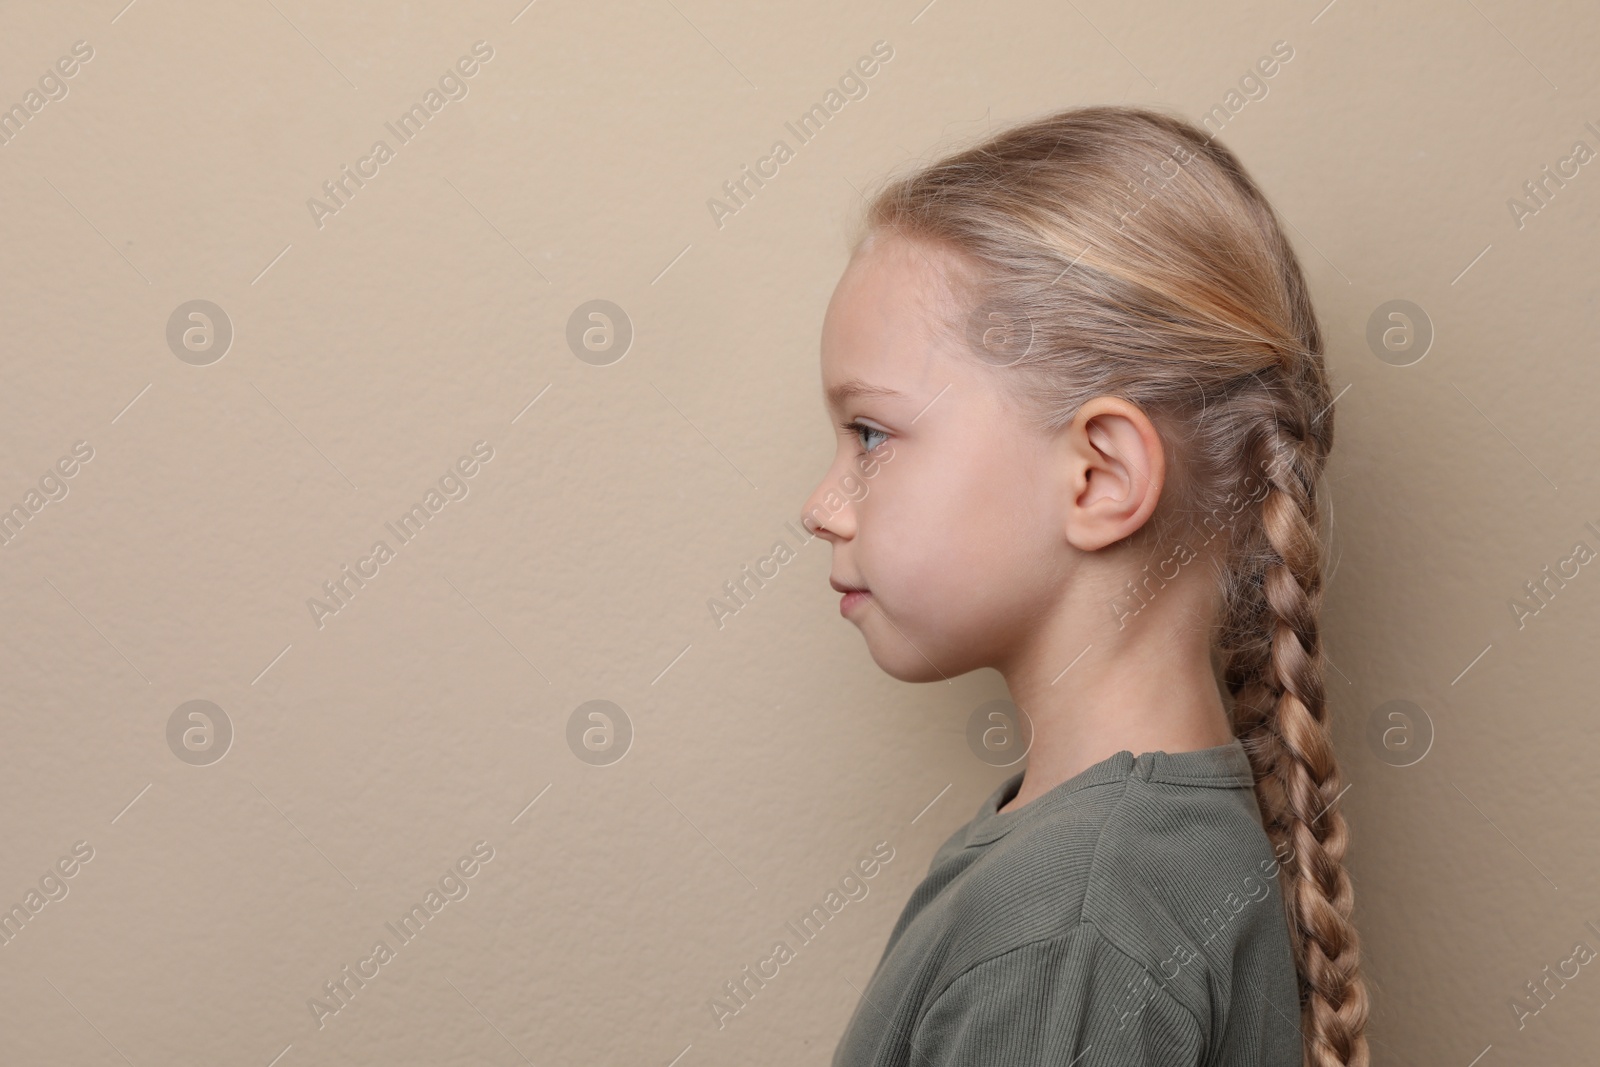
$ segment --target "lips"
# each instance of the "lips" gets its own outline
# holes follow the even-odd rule
[[[837,592],[841,593],[840,610],[841,615],[848,617],[855,608],[870,597],[870,592],[864,587],[857,586],[839,581],[830,577],[830,586]]]

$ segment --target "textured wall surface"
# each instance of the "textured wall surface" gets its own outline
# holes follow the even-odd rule
[[[1600,216],[1600,18],[1590,5],[1471,0],[1212,3],[731,2],[359,4],[109,1],[4,6],[0,26],[0,278],[4,311],[0,508],[22,508],[0,545],[0,906],[22,908],[0,943],[0,1062],[7,1064],[810,1064],[826,1062],[903,903],[937,847],[1006,774],[968,749],[971,712],[1006,692],[991,670],[921,687],[882,675],[827,589],[828,546],[805,544],[731,616],[711,603],[790,531],[835,446],[819,395],[818,334],[859,192],[889,171],[1011,122],[1077,103],[1155,103],[1216,124],[1289,221],[1322,318],[1340,413],[1330,475],[1334,566],[1325,609],[1330,694],[1354,843],[1349,860],[1373,997],[1373,1062],[1508,1065],[1591,1063],[1600,1034],[1600,977],[1575,948],[1600,949],[1596,692],[1600,594],[1595,276]],[[731,1018],[713,1002],[876,848],[893,858]],[[787,128],[878,48],[875,69],[805,143]],[[723,190],[749,166],[778,171],[740,204]],[[1411,342],[1381,342],[1395,300]],[[1274,48],[1293,53],[1268,79],[1252,75]]]

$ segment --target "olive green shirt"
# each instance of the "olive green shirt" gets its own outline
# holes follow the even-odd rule
[[[1017,793],[1023,773],[1011,775],[939,849],[888,938],[887,946],[831,1061],[835,1067],[1143,1067],[1302,1067],[1298,988],[1274,852],[1261,824],[1248,757],[1237,740],[1225,746],[1180,753],[1119,751],[1014,811],[997,811]]]

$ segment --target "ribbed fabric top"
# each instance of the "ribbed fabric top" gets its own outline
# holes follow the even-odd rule
[[[936,852],[926,876],[909,898],[831,1063],[836,1067],[1068,1067],[1183,1067],[1302,1067],[1297,982],[1274,853],[1261,824],[1248,757],[1238,739],[1220,747],[1179,753],[1118,751],[1015,811],[999,812],[1021,787],[1022,771],[1007,778]]]

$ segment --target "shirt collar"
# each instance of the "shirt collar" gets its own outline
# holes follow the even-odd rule
[[[1020,808],[1002,812],[997,809],[1016,795],[1026,771],[1018,770],[1001,782],[981,804],[964,840],[964,846],[983,845],[1004,836],[1023,821],[1059,807],[1068,796],[1082,789],[1131,777],[1180,785],[1227,789],[1254,788],[1254,773],[1239,738],[1214,748],[1172,753],[1159,750],[1135,755],[1128,749],[1121,750],[1081,771]]]

